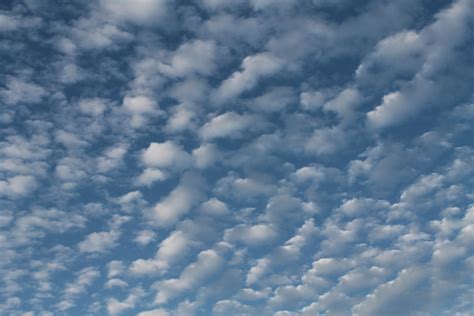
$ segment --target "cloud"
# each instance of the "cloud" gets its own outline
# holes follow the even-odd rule
[[[315,153],[321,155],[333,154],[343,146],[345,145],[345,141],[347,137],[344,131],[339,127],[334,127],[330,128],[326,128],[316,129],[311,137],[306,144],[305,149],[310,153]]]
[[[155,232],[148,230],[140,230],[134,240],[137,244],[144,246],[145,246],[154,241],[156,236]]]
[[[173,263],[175,263],[184,256],[185,251],[189,249],[192,242],[187,234],[180,230],[175,230],[166,238],[161,242],[155,257],[147,260],[141,259],[134,261],[130,267],[131,272],[136,275],[147,275],[159,273],[163,273],[169,269]]]
[[[116,287],[120,288],[124,288],[128,287],[128,283],[125,282],[125,281],[118,279],[109,279],[104,285],[104,286],[106,289],[110,289]]]
[[[158,181],[162,181],[166,179],[167,179],[167,175],[162,171],[158,169],[152,168],[147,168],[137,177],[136,182],[137,186],[150,186],[154,183]]]
[[[119,314],[126,310],[134,308],[135,306],[138,302],[141,297],[145,294],[142,288],[138,287],[133,289],[132,290],[128,297],[123,301],[118,301],[117,299],[113,298],[109,298],[107,301],[107,310],[110,315],[114,315]]]
[[[415,293],[412,291],[414,287],[419,286],[420,282],[426,281],[426,274],[422,269],[416,268],[412,268],[407,270],[403,270],[397,278],[385,284],[380,285],[373,293],[368,295],[364,301],[354,307],[353,311],[355,315],[380,315],[380,313],[388,315],[397,315],[404,312],[409,312],[413,310],[418,301],[427,299],[425,295],[427,294],[422,292]]]
[[[293,89],[289,87],[276,87],[265,93],[264,94],[253,99],[248,102],[248,106],[252,109],[255,109],[256,111],[271,112],[283,111],[286,107],[296,103],[295,95]]]
[[[102,114],[106,111],[109,106],[108,103],[110,102],[106,99],[96,98],[84,98],[86,99],[82,99],[78,102],[79,110],[85,114],[86,114],[94,116],[98,116]]]
[[[187,129],[193,129],[194,125],[195,113],[191,110],[184,106],[178,106],[173,109],[172,114],[168,120],[167,124],[164,129],[170,133],[174,133],[181,132]]]
[[[185,168],[190,162],[190,158],[189,154],[184,151],[181,146],[177,145],[172,141],[167,141],[163,143],[150,143],[147,149],[144,150],[141,157],[142,161],[145,165],[149,167],[166,168]]]
[[[131,116],[131,126],[135,128],[141,128],[148,123],[150,116],[156,116],[160,114],[157,102],[149,97],[141,95],[136,96],[128,96],[124,97],[122,105],[125,111],[127,111]]]
[[[78,46],[81,50],[92,51],[96,51],[106,49],[114,49],[119,45],[127,42],[132,39],[131,35],[115,25],[96,17],[92,16],[93,17],[82,17],[74,21],[74,22],[71,28],[65,30],[65,32],[68,36],[58,40],[58,44],[57,45],[59,49],[69,54],[75,54]]]
[[[255,247],[267,244],[273,242],[276,237],[277,237],[277,233],[272,226],[265,224],[257,224],[251,226],[239,225],[231,229],[225,231],[224,240],[231,242],[240,241],[249,246],[253,246]]]
[[[97,159],[97,168],[99,172],[106,173],[118,167],[123,163],[123,159],[127,152],[129,146],[126,144],[121,144],[116,146],[110,147],[105,150],[103,156]]]
[[[146,211],[145,216],[151,220],[151,224],[161,227],[169,227],[176,223],[182,216],[191,211],[191,209],[197,205],[203,196],[204,183],[202,179],[199,175],[191,173],[185,173],[182,177],[177,187],[170,192],[168,196],[159,201],[152,209]]]
[[[169,316],[170,314],[165,309],[161,309],[155,309],[147,311],[140,312],[138,315],[139,316]]]
[[[193,150],[192,153],[196,166],[203,169],[211,166],[220,158],[220,154],[216,145],[211,143],[207,143],[203,144],[199,147]]]
[[[222,257],[214,250],[210,249],[211,250],[206,250],[199,253],[196,261],[192,263],[185,268],[177,279],[171,279],[160,281],[157,285],[157,293],[155,299],[155,303],[161,305],[178,296],[185,292],[189,291],[203,283],[210,277],[218,272],[222,268],[224,261]]]
[[[0,194],[7,197],[14,198],[18,198],[26,196],[32,192],[37,186],[37,182],[34,176],[18,175],[4,180],[0,180]]]
[[[169,65],[162,65],[161,69],[164,74],[174,76],[186,76],[194,74],[194,73],[202,75],[211,75],[216,69],[215,60],[217,48],[214,42],[210,41],[195,40],[195,41],[185,43],[179,47],[172,57]]]
[[[117,246],[116,242],[120,236],[118,232],[110,231],[112,232],[95,232],[88,235],[83,241],[78,244],[79,250],[86,253],[101,253],[106,252]]]
[[[75,306],[74,300],[80,295],[87,292],[89,287],[91,286],[100,275],[100,272],[96,268],[92,267],[86,267],[76,273],[76,277],[74,281],[66,285],[63,295],[64,295],[63,300],[57,304],[56,303],[56,308],[61,311],[64,311],[70,309]]]
[[[5,32],[11,31],[16,29],[17,27],[18,29],[18,21],[13,17],[8,15],[2,14],[0,14],[0,31]]]
[[[281,60],[271,54],[271,53],[266,52],[246,57],[242,62],[241,71],[236,71],[228,78],[221,83],[216,93],[216,99],[218,103],[223,103],[234,97],[240,96],[239,95],[244,92],[253,89],[257,84],[260,79],[271,75],[283,68],[283,64]]]
[[[71,1],[64,7],[51,2],[30,0],[1,7],[0,14],[1,51],[0,110],[0,268],[2,282],[0,310],[7,315],[53,314],[128,315],[358,315],[423,314],[467,315],[473,309],[470,272],[474,269],[473,248],[474,151],[472,137],[474,63],[472,49],[473,0],[455,0],[448,3],[404,0],[388,1],[307,0],[295,6],[293,1],[247,0],[232,1],[104,0],[89,2]]]
[[[168,11],[168,0],[137,0],[139,1],[123,0],[116,1],[110,0],[101,0],[100,3],[103,8],[113,16],[119,20],[147,25],[156,23],[166,15]]]
[[[43,87],[35,83],[29,82],[21,79],[10,77],[7,82],[6,88],[0,90],[0,96],[6,104],[10,105],[14,105],[19,103],[32,104],[40,103],[43,99],[49,93]]]
[[[212,198],[205,202],[204,202],[200,205],[200,209],[203,213],[211,215],[221,216],[228,215],[229,211],[229,210],[226,204],[219,200],[215,198]]]
[[[228,112],[213,118],[208,122],[201,127],[199,131],[200,136],[205,140],[209,140],[221,138],[238,138],[242,136],[244,130],[248,130],[250,128],[255,128],[256,125],[258,125],[258,121],[255,117],[248,115],[241,115],[234,112]]]
[[[201,32],[223,44],[227,47],[229,46],[239,48],[245,45],[251,45],[252,47],[256,47],[260,46],[266,35],[268,27],[262,20],[256,17],[248,16],[238,16],[225,12],[221,12],[223,13],[211,15],[208,20],[204,21]],[[228,3],[220,1],[214,1],[202,1],[207,8],[213,9],[217,9],[228,6]],[[239,4],[245,3],[245,0],[241,0]],[[234,8],[239,6],[234,4]]]
[[[29,214],[19,214],[15,219],[11,232],[10,239],[13,244],[24,245],[30,245],[34,244],[50,234],[61,234],[73,230],[77,230],[83,228],[88,220],[85,217],[79,214],[68,214],[68,212],[63,211],[52,208],[48,209],[35,208]]]
[[[399,91],[394,91],[383,96],[383,102],[367,113],[367,118],[370,125],[376,128],[385,128],[402,122],[417,115],[426,107],[439,102],[441,88],[436,79],[436,74],[444,68],[446,64],[454,54],[455,47],[467,40],[462,34],[466,32],[468,22],[471,17],[465,10],[470,1],[458,1],[451,6],[440,12],[436,17],[436,21],[422,30],[418,34],[408,33],[409,45],[425,56],[424,62],[412,80]],[[406,33],[403,33],[392,39],[407,39]],[[403,56],[407,53],[403,50],[399,51],[397,57],[403,60]],[[410,55],[409,62],[414,63],[412,55],[417,55],[416,51]],[[387,38],[380,46],[386,46],[390,42]]]
[[[434,88],[431,82],[423,80],[419,80],[414,88],[403,93],[398,91],[390,93],[384,96],[382,103],[373,110],[366,114],[370,125],[376,128],[381,128],[396,124],[410,117],[415,115],[420,111],[422,107],[430,102],[431,92]]]

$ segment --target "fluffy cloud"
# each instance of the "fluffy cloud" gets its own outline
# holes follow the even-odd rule
[[[161,69],[164,74],[175,76],[179,76],[190,75],[194,73],[204,75],[208,75],[214,72],[215,66],[216,45],[211,41],[207,41],[195,40],[195,41],[183,44],[177,50],[171,59],[170,65],[162,65]]]
[[[156,23],[166,15],[168,6],[168,0],[139,0],[139,2],[127,0],[114,1],[108,0],[103,0],[100,2],[104,9],[120,20],[128,21],[140,24],[151,24]]]
[[[216,145],[209,143],[205,143],[207,144],[203,144],[199,147],[193,150],[192,154],[195,160],[195,163],[198,168],[205,168],[210,166],[219,159],[220,155],[219,153]]]
[[[211,249],[200,252],[196,261],[192,263],[185,268],[177,279],[172,279],[161,281],[157,284],[157,294],[155,298],[155,303],[159,304],[163,304],[185,292],[190,290],[203,283],[210,277],[218,272],[224,263],[223,258],[215,251]]]
[[[16,78],[10,78],[7,82],[5,89],[0,89],[0,97],[2,97],[5,103],[10,105],[14,105],[18,103],[29,103],[33,104],[38,103],[48,94],[46,90],[38,84],[26,81]]]
[[[269,53],[266,52],[251,56],[248,56],[242,61],[241,70],[233,73],[230,77],[222,82],[219,87],[216,94],[216,100],[219,102],[225,102],[234,97],[238,96],[242,93],[255,87],[260,79],[273,74],[282,69],[284,65],[281,60]]]
[[[203,194],[204,184],[202,179],[199,175],[192,173],[185,173],[177,187],[151,209],[146,211],[145,215],[152,221],[153,225],[156,225],[160,227],[168,227],[174,224],[184,215],[190,211],[193,207],[197,205],[202,198]]]
[[[36,188],[37,184],[36,179],[32,176],[19,175],[5,180],[0,180],[0,191],[2,195],[12,198],[16,198],[28,195],[32,191]]]
[[[160,113],[156,101],[146,96],[139,95],[137,96],[126,96],[123,100],[123,107],[126,111],[130,113],[131,117],[131,126],[135,128],[140,128],[148,122],[150,116],[154,116]]]
[[[242,134],[244,130],[248,130],[250,128],[254,128],[259,123],[256,117],[248,115],[240,115],[234,112],[228,112],[213,118],[208,122],[202,126],[199,132],[202,138],[206,140],[209,140],[221,138],[239,138]]]
[[[190,158],[189,154],[184,151],[181,146],[178,145],[171,141],[168,141],[163,143],[151,143],[146,150],[144,150],[141,157],[144,164],[149,167],[166,168],[183,168],[187,166],[190,162]]]
[[[473,0],[454,0],[448,3],[420,1],[300,1],[244,0],[232,1],[104,0],[56,6],[51,2],[30,0],[2,6],[0,13],[1,52],[0,115],[0,310],[7,315],[54,314],[89,315],[364,315],[419,314],[468,315],[473,308],[470,272],[474,269],[474,207],[473,90],[474,61],[472,51]]]
[[[116,242],[120,235],[116,232],[95,232],[88,235],[83,241],[78,244],[79,249],[81,252],[92,253],[99,253],[108,251],[117,245]]]
[[[258,225],[248,226],[240,225],[233,228],[225,232],[224,240],[229,241],[241,241],[250,246],[258,246],[266,244],[271,242],[277,237],[277,233],[270,225],[262,224],[256,224]]]
[[[355,315],[378,315],[381,313],[388,315],[396,315],[404,311],[408,312],[414,309],[414,305],[420,300],[427,300],[426,293],[413,293],[412,289],[416,286],[425,281],[426,274],[422,269],[416,268],[410,268],[412,269],[402,271],[396,279],[385,284],[380,285],[373,293],[368,295],[365,301],[355,306],[353,310]]]

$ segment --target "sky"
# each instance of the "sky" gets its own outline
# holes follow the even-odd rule
[[[140,316],[233,315],[313,316],[474,315],[474,0],[178,0],[17,0],[0,2],[0,315],[136,315]]]

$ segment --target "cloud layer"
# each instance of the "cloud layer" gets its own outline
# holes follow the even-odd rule
[[[389,1],[306,0],[298,1],[246,0],[225,1],[107,0],[60,2],[20,0],[0,5],[0,255],[0,312],[9,315],[272,315],[276,316],[343,315],[471,315],[473,310],[474,232],[474,109],[473,0],[433,1],[411,0]]]

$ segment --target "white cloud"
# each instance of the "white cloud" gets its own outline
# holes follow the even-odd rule
[[[229,214],[229,210],[226,204],[223,202],[215,198],[213,198],[203,203],[199,207],[202,213],[217,216],[222,216],[227,215]]]
[[[108,251],[117,246],[116,242],[120,236],[118,232],[110,231],[112,232],[95,232],[88,235],[83,241],[78,244],[79,250],[86,253],[103,253]]]
[[[11,31],[16,29],[17,27],[18,29],[19,24],[16,18],[8,15],[2,14],[0,14],[0,31],[3,32]]]
[[[174,231],[165,239],[160,243],[159,249],[156,255],[157,259],[161,261],[169,263],[175,261],[178,257],[183,255],[184,250],[188,247],[191,242],[184,232],[177,230],[179,231]]]
[[[275,189],[274,185],[271,183],[266,183],[261,181],[261,179],[243,178],[237,177],[234,173],[230,173],[230,174],[220,179],[214,187],[214,191],[217,195],[225,197],[232,197],[238,200],[242,201],[246,201],[255,199],[259,197],[266,196],[270,195]]]
[[[153,24],[164,18],[168,11],[168,0],[101,0],[101,4],[105,10],[112,14],[116,18],[120,20],[132,22],[139,24]]]
[[[353,307],[353,311],[354,315],[397,315],[415,310],[420,301],[427,299],[428,293],[424,292],[425,291],[419,292],[413,291],[415,287],[419,286],[421,282],[426,281],[427,273],[423,269],[414,267],[402,271],[397,278],[376,288],[374,292],[366,296],[366,299],[359,304]]]
[[[185,292],[189,291],[207,281],[207,279],[218,272],[222,267],[225,261],[216,251],[209,249],[211,250],[206,250],[199,253],[196,261],[185,268],[177,279],[171,279],[160,281],[157,285],[157,294],[155,298],[155,303],[160,305],[165,304],[170,300],[180,295]]]
[[[268,30],[268,25],[258,18],[253,16],[245,17],[223,12],[218,14],[213,14],[203,23],[203,30],[204,36],[208,36],[223,44],[227,47],[235,45],[250,45],[257,48],[264,40]],[[214,8],[230,6],[234,8],[238,7],[236,2],[244,3],[248,0],[235,0],[232,4],[218,0],[206,0],[207,8]]]
[[[300,94],[300,102],[303,109],[309,111],[315,111],[321,109],[322,109],[329,96],[325,92],[321,91],[305,91]]]
[[[470,0],[465,1],[457,1],[451,6],[437,14],[435,22],[427,26],[416,35],[412,32],[400,34],[391,39],[387,39],[381,43],[379,50],[392,41],[409,41],[410,46],[415,50],[410,56],[424,55],[423,63],[419,70],[410,81],[399,90],[386,94],[383,98],[382,103],[375,107],[375,109],[367,113],[367,118],[370,125],[376,128],[384,128],[399,124],[417,115],[424,109],[439,103],[438,99],[442,100],[443,86],[437,82],[437,77],[445,68],[447,64],[455,55],[455,47],[465,42],[466,38],[463,34],[469,30],[468,22],[470,15],[467,9],[470,4]],[[405,51],[394,50],[395,54],[401,59],[401,63],[406,65]],[[411,62],[416,58],[411,57]]]
[[[77,135],[73,133],[63,130],[58,130],[57,132],[56,130],[55,141],[59,143],[64,145],[65,147],[73,149],[87,146],[89,143],[83,140]]]
[[[351,198],[353,199],[346,200],[340,207],[341,212],[345,214],[345,215],[357,217],[365,214],[374,215],[378,215],[375,213],[384,209],[388,209],[391,205],[386,201],[375,200],[371,198]]]
[[[206,144],[203,144],[199,147],[193,150],[192,154],[195,161],[196,166],[203,169],[211,166],[220,158],[220,154],[216,145],[214,144],[208,143],[204,143]]]
[[[156,233],[152,231],[148,230],[142,230],[138,232],[134,240],[137,244],[144,246],[145,246],[154,241],[156,236]]]
[[[420,79],[417,82],[416,86],[411,89],[402,92],[398,91],[389,93],[384,96],[381,104],[375,107],[375,109],[367,113],[367,118],[370,125],[376,128],[384,128],[401,122],[415,115],[430,102],[430,97],[432,96],[433,86],[432,82]]]
[[[160,309],[162,308],[158,309],[155,309],[147,311],[144,311],[139,313],[138,316],[168,316],[170,315],[169,312],[164,309]]]
[[[82,215],[77,214],[73,214],[55,209],[35,209],[30,213],[19,216],[15,219],[10,240],[16,244],[23,245],[33,244],[35,241],[45,237],[49,233],[53,233],[60,234],[72,230],[82,228],[85,226],[86,220]]]
[[[360,92],[355,88],[347,88],[342,91],[335,97],[324,104],[323,109],[327,111],[331,111],[337,113],[340,118],[345,122],[354,120],[357,107],[361,104],[362,100],[362,96]]]
[[[37,186],[37,182],[35,177],[27,175],[19,175],[12,177],[5,180],[0,180],[0,195],[12,198],[18,198],[26,196],[30,194]]]
[[[86,50],[94,50],[111,49],[116,48],[118,44],[127,42],[131,40],[132,36],[115,25],[106,22],[96,16],[84,17],[75,20],[72,27],[68,30],[69,36],[73,42],[71,43],[65,42],[64,40],[59,43],[59,48],[68,53],[76,54],[76,47]]]
[[[184,215],[190,211],[202,199],[203,185],[203,181],[201,177],[195,174],[189,173],[185,173],[177,187],[166,197],[159,202],[151,209],[146,211],[146,216],[150,219],[152,224],[161,227],[168,227],[174,224]]]
[[[43,87],[35,83],[25,81],[20,79],[14,78],[9,78],[6,85],[6,89],[0,89],[0,95],[3,99],[6,104],[13,105],[19,103],[23,103],[32,104],[39,103],[48,93]]]
[[[203,75],[208,75],[214,72],[216,67],[215,62],[215,57],[217,48],[214,42],[210,41],[195,40],[182,44],[177,50],[171,59],[170,65],[162,65],[161,69],[163,73],[173,76],[185,76],[195,73]]]
[[[246,115],[241,115],[234,112],[228,112],[213,118],[205,124],[200,128],[199,133],[202,138],[206,140],[221,138],[238,138],[244,133],[242,132],[251,128],[255,128],[255,125],[258,125],[258,120],[254,116]]]
[[[169,118],[167,124],[164,129],[170,133],[174,133],[181,132],[187,129],[194,129],[194,124],[193,120],[195,117],[195,113],[191,110],[184,106],[177,106],[172,110],[172,114]]]
[[[76,273],[77,277],[73,282],[67,284],[64,290],[64,294],[66,299],[65,303],[69,301],[69,304],[62,304],[67,306],[72,307],[71,299],[72,299],[86,292],[96,279],[100,276],[100,272],[96,268],[92,267],[86,267]]]
[[[222,103],[227,101],[232,98],[239,96],[243,92],[253,89],[257,84],[260,79],[272,75],[283,68],[283,62],[279,59],[270,53],[266,52],[246,57],[242,62],[241,69],[243,70],[234,72],[230,77],[222,82],[215,95],[217,102]]]
[[[219,316],[232,315],[250,315],[254,313],[250,307],[235,300],[220,300],[214,304],[213,311],[213,315]]]
[[[122,105],[125,110],[130,113],[131,117],[131,126],[135,128],[141,128],[148,123],[150,117],[156,116],[161,113],[158,107],[158,103],[153,99],[147,96],[141,95],[135,96],[126,96],[124,97]]]
[[[121,261],[115,260],[111,261],[107,264],[107,266],[108,271],[107,276],[109,278],[111,278],[119,276],[124,273],[124,265]]]
[[[336,127],[316,129],[311,137],[305,145],[305,149],[310,153],[315,153],[319,155],[325,155],[332,154],[342,147],[345,143],[347,139],[347,136],[344,130],[342,130],[340,126],[336,126]]]
[[[143,151],[141,157],[142,161],[146,166],[150,167],[165,168],[178,169],[182,169],[188,166],[191,161],[191,158],[189,154],[183,150],[183,148],[172,141],[167,141],[163,143],[156,143],[154,142],[149,144],[148,148]]]
[[[240,241],[246,244],[246,245],[255,247],[265,245],[271,243],[275,240],[278,235],[274,228],[270,225],[266,224],[258,224],[250,226],[242,225],[242,224],[230,229],[226,230],[224,234],[224,240],[231,242],[236,241]]]
[[[2,283],[0,310],[9,315],[39,313],[49,314],[180,315],[313,315],[468,314],[472,305],[469,272],[473,271],[474,217],[472,185],[474,162],[471,140],[473,114],[471,44],[472,0],[456,0],[448,5],[427,5],[427,1],[369,1],[361,7],[348,0],[308,0],[300,6],[285,0],[208,0],[186,1],[154,0],[101,0],[52,8],[45,1],[26,0],[0,11],[1,52],[7,54],[0,94],[0,164],[0,267]],[[348,19],[338,20],[340,13],[350,13]]]
[[[127,152],[129,146],[126,144],[121,144],[116,146],[112,146],[104,150],[103,155],[97,159],[97,170],[102,173],[106,173],[118,167],[123,163],[123,159]]]
[[[99,116],[105,112],[108,107],[108,100],[99,98],[88,98],[84,99],[81,99],[78,103],[78,104],[80,111],[86,114],[94,116]]]
[[[140,203],[142,200],[143,196],[141,192],[139,191],[131,191],[121,196],[117,199],[117,203],[121,204],[124,209],[128,209],[131,205],[133,207],[135,203]]]
[[[107,310],[110,315],[114,315],[119,314],[126,310],[134,308],[140,299],[145,293],[142,288],[138,287],[137,287],[133,289],[132,290],[128,296],[124,301],[119,301],[114,298],[109,298],[107,301]]]
[[[141,186],[150,186],[154,183],[159,181],[163,181],[167,179],[168,177],[164,172],[158,169],[154,168],[147,168],[137,177],[136,181],[136,185]]]
[[[123,102],[123,107],[129,111],[133,113],[141,114],[146,113],[150,113],[154,111],[157,106],[157,102],[154,100],[146,96],[138,95],[140,96],[128,96],[124,97]]]
[[[84,70],[76,64],[72,62],[71,62],[63,64],[63,63],[58,64],[59,68],[58,79],[61,83],[68,84],[72,84],[82,80],[86,77],[86,74]]]
[[[157,273],[164,274],[173,264],[178,262],[183,257],[190,247],[193,242],[186,233],[180,230],[175,230],[166,238],[161,242],[155,257],[147,260],[141,259],[135,260],[130,267],[130,272],[136,275],[153,275]]]
[[[153,275],[162,270],[163,270],[163,267],[159,264],[161,263],[153,259],[138,259],[133,262],[132,263],[130,267],[130,272],[135,275]]]
[[[124,288],[128,287],[128,283],[120,279],[115,278],[107,281],[104,285],[104,286],[106,289],[110,289],[116,287],[120,288]]]
[[[260,96],[248,101],[248,107],[257,111],[268,112],[276,112],[284,110],[285,108],[296,104],[296,98],[295,93],[291,87],[277,87],[272,89]]]

